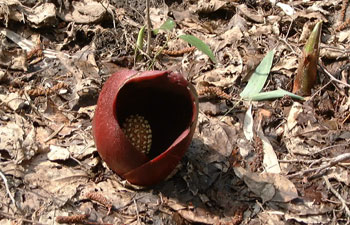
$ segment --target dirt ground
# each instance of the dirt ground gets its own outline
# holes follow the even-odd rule
[[[55,224],[64,223],[87,224],[292,224],[350,224],[350,78],[349,74],[350,8],[346,0],[323,1],[213,0],[150,0],[150,14],[153,28],[158,28],[169,18],[176,23],[174,29],[153,34],[151,40],[151,53],[146,55],[146,45],[135,58],[135,48],[139,31],[145,23],[145,1],[128,0],[82,1],[60,0],[43,1],[21,0],[0,0],[0,224]],[[197,127],[191,145],[171,177],[154,186],[145,188],[131,185],[108,168],[98,154],[92,134],[92,120],[100,90],[111,74],[122,69],[149,70],[170,70],[182,73],[196,88],[199,95],[199,114]],[[323,20],[317,81],[310,95],[301,100],[285,97],[261,101],[242,101],[240,95],[255,68],[269,51],[275,51],[271,70],[263,92],[281,89],[291,91],[303,48],[315,24]],[[189,44],[177,37],[183,34],[193,35],[207,44],[215,55],[217,64],[199,49],[181,53]],[[170,52],[181,52],[174,56]]]

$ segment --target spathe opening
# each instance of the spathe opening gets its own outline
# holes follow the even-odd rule
[[[152,146],[149,154],[149,158],[153,158],[160,154],[167,149],[184,130],[190,126],[193,113],[193,104],[191,94],[187,87],[180,83],[171,81],[166,74],[148,79],[131,79],[121,88],[116,99],[116,117],[120,126],[128,116],[138,114],[144,116],[150,124],[152,131]]]

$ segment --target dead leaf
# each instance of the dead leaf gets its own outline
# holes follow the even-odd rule
[[[254,122],[251,111],[252,109],[252,105],[250,104],[248,109],[247,110],[245,114],[243,127],[243,131],[245,136],[247,140],[252,141],[254,136],[253,128],[254,124]]]
[[[294,102],[292,108],[290,109],[287,121],[287,126],[288,130],[292,130],[297,124],[297,119],[299,115],[299,114],[303,112],[302,105],[300,103],[296,102]]]
[[[150,15],[153,28],[159,28],[166,20],[168,16],[168,11],[166,6],[165,10],[164,8],[150,8]],[[160,31],[161,33],[161,30]]]
[[[22,4],[17,0],[0,0],[0,19],[4,19],[6,28],[8,25],[9,18],[11,20],[13,20],[19,22],[21,22],[25,20],[24,18]]]
[[[50,145],[50,150],[47,155],[48,159],[51,161],[62,160],[66,160],[70,158],[70,153],[67,149],[67,148],[62,147],[53,145]]]
[[[26,51],[19,49],[11,50],[7,50],[3,49],[0,45],[0,66],[2,66],[6,68],[10,68],[16,70],[28,71],[27,70],[27,56]]]
[[[280,220],[280,218],[276,212],[274,211],[265,211],[263,212],[258,214],[258,217],[262,224],[271,225],[282,225],[286,224],[284,222]]]
[[[88,23],[96,23],[102,20],[106,16],[110,13],[114,13],[111,11],[116,9],[110,4],[106,4],[106,2],[98,2],[90,0],[84,0],[82,1],[72,1],[72,7],[68,7],[70,8],[64,10],[60,13],[58,13],[58,16],[63,20],[67,22],[73,22],[85,24]]]
[[[280,60],[277,64],[272,67],[271,71],[273,72],[277,72],[285,74],[289,77],[292,77],[297,69],[298,65],[297,66],[297,61],[296,57],[286,56],[282,58],[280,58]]]
[[[72,145],[69,147],[69,151],[72,156],[73,157],[77,159],[81,160],[87,156],[91,155],[92,154],[97,151],[96,147],[94,146],[94,142],[91,140],[90,139],[87,143],[81,144]]]
[[[261,129],[261,126],[259,126],[257,133],[257,134],[260,138],[263,144],[263,153],[264,151],[263,165],[267,173],[280,173],[281,171],[279,164],[278,159],[274,150],[270,142],[266,137]]]
[[[9,122],[1,126],[0,133],[0,138],[1,140],[0,145],[0,149],[3,150],[7,151],[11,158],[16,159],[17,153],[18,149],[19,150],[24,137],[24,132],[22,128],[19,124],[13,122]]]
[[[45,26],[51,26],[55,24],[56,22],[56,6],[52,3],[43,3],[29,10],[26,10],[27,20],[31,23],[33,27],[37,28]]]
[[[327,175],[327,176],[329,179],[333,178],[339,181],[340,182],[344,183],[346,185],[350,185],[350,176],[349,171],[341,167],[332,167]]]
[[[55,196],[53,200],[54,204],[57,205],[62,206],[74,196],[78,190],[76,189],[80,185],[85,184],[88,178],[85,172],[79,170],[75,170],[71,168],[49,161],[47,159],[43,154],[33,160],[28,171],[25,175],[23,180],[32,187],[40,186],[44,192],[47,197],[49,192],[50,196]]]
[[[255,22],[259,23],[263,23],[264,21],[264,17],[258,13],[254,10],[250,8],[248,8],[246,4],[242,4],[238,6],[237,9],[239,9],[240,12],[249,19]]]
[[[215,123],[210,120],[209,120],[204,116],[200,114],[199,113],[198,122],[200,128],[199,128],[204,144],[218,152],[220,154],[227,157],[231,154],[233,147],[233,145],[231,135],[234,135],[234,131],[228,126],[222,123]]]
[[[197,9],[196,7],[195,12],[200,13],[207,13],[214,12],[225,6],[227,3],[225,1],[217,0],[209,1],[201,0],[198,2]]]
[[[252,173],[240,167],[235,167],[234,170],[236,175],[240,178],[246,183],[248,187],[253,193],[262,198],[263,202],[269,201],[284,202],[289,202],[294,199],[298,197],[298,193],[296,188],[293,183],[283,176],[279,174],[269,173],[261,173],[263,174]]]

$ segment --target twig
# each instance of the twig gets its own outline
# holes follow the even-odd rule
[[[350,153],[345,153],[340,155],[339,155],[333,158],[329,159],[329,162],[325,165],[321,166],[317,168],[313,168],[298,172],[299,173],[292,174],[287,177],[290,178],[303,175],[308,173],[316,171],[316,173],[320,173],[321,171],[325,169],[333,166],[343,161],[348,160],[350,159]]]
[[[138,50],[141,54],[145,56],[150,60],[151,60],[151,57],[148,55],[150,54],[148,54],[141,49],[139,47]]]
[[[303,160],[297,159],[294,160],[278,160],[280,164],[281,163],[299,163],[310,164],[314,164],[318,163],[324,159],[312,160],[307,160],[301,159]]]
[[[288,42],[285,38],[279,38],[280,41],[284,42],[287,46],[288,47],[289,47],[293,54],[297,55],[297,53]]]
[[[156,53],[153,58],[149,67],[147,68],[150,69],[153,67],[153,66],[157,58],[165,48],[170,39],[168,35],[166,37],[167,41],[166,39],[166,44],[161,47]]]
[[[116,31],[116,27],[115,20],[116,20],[113,10],[108,10],[110,4],[109,0],[107,2],[107,6],[104,5],[102,1],[100,3],[104,9],[105,9],[107,13],[111,14],[111,15],[113,19],[112,18],[113,23],[113,27]]]
[[[328,164],[320,167],[317,171],[318,172],[324,169],[335,165],[339,163],[350,159],[350,153],[346,153],[339,155],[331,159]]]
[[[288,28],[288,30],[286,34],[285,39],[287,39],[289,34],[294,21],[294,19],[292,19],[290,24]]]
[[[43,118],[48,119],[48,118],[43,115],[37,108],[33,103],[30,97],[27,92],[28,91],[24,91],[24,96],[27,101],[29,104],[31,108],[39,117]],[[43,121],[45,123],[46,123],[44,119]],[[49,119],[51,122],[52,120]]]
[[[129,4],[127,4],[129,8],[139,15],[141,17],[143,21],[145,21],[145,17],[135,8],[131,5]],[[139,26],[138,28],[140,28]]]
[[[343,125],[350,117],[350,112],[341,123]]]
[[[318,94],[332,82],[332,80],[329,81],[323,86],[313,94],[310,98],[310,99],[307,100],[310,101]]]
[[[54,137],[62,130],[65,125],[63,123],[60,127],[49,136],[44,140],[44,143],[46,143],[52,139]]]
[[[24,219],[26,218],[21,218],[17,216],[13,216],[11,215],[0,211],[0,215],[9,219],[15,220],[19,220],[23,222],[30,223],[31,223],[35,225],[45,225],[47,224],[40,223],[32,220]]]
[[[346,54],[350,53],[350,50],[346,49],[342,49],[338,47],[323,45],[325,44],[321,44],[320,48],[321,47],[323,49],[330,49],[335,51],[333,52],[336,52]]]
[[[7,180],[4,174],[0,171],[0,175],[4,182],[6,191],[15,207],[17,208],[15,200],[11,193],[9,189]]]
[[[146,49],[147,55],[150,55],[151,51],[150,45],[151,41],[151,27],[150,10],[150,0],[146,0],[146,10],[147,26],[147,51]]]
[[[342,146],[346,146],[350,145],[347,143],[343,143],[345,144],[341,144],[329,146],[321,149],[315,152],[314,155],[318,154],[329,149]]]
[[[323,176],[323,178],[325,181],[327,188],[341,201],[342,205],[345,210],[345,212],[348,218],[349,221],[350,218],[350,210],[346,203],[346,202],[338,192],[333,188],[328,179],[326,176]]]
[[[337,79],[329,72],[328,72],[326,68],[324,68],[320,63],[319,65],[320,67],[323,71],[325,73],[329,76],[331,80],[339,83],[344,85],[348,87],[350,87],[350,85],[346,83],[345,83],[342,81]]]
[[[238,101],[224,114],[223,118],[236,108],[236,106],[238,106],[240,102],[244,102],[243,101],[242,97],[241,99],[235,99]]]
[[[140,224],[140,218],[138,209],[137,204],[135,199],[133,199],[133,200],[135,207],[136,211],[137,219],[138,224]]]

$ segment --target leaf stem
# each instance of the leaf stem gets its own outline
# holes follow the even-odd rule
[[[150,0],[146,0],[146,11],[147,27],[147,48],[146,52],[149,56],[151,52],[150,44],[151,40],[151,27],[150,10]]]

